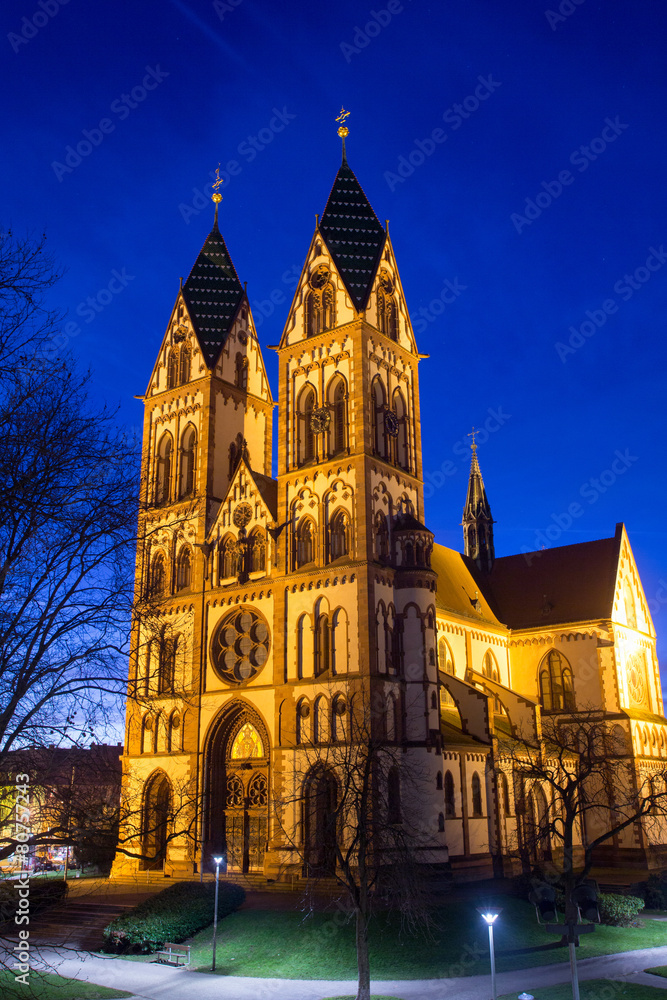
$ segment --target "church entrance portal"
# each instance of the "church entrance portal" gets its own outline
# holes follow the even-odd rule
[[[262,871],[268,835],[268,791],[269,775],[268,740],[259,721],[249,716],[242,706],[238,706],[225,716],[212,740],[209,758],[208,832],[209,854],[221,853],[226,859],[227,871],[245,872]]]

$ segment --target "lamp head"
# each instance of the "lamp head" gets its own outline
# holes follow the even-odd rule
[[[213,860],[217,867],[218,866],[222,863],[223,859],[222,857],[213,857]]]
[[[491,907],[481,908],[477,907],[478,911],[487,925],[492,927],[502,911],[500,907]]]

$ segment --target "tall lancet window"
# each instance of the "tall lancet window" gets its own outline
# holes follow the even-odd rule
[[[312,424],[312,418],[316,403],[315,388],[311,385],[306,385],[302,390],[298,398],[297,407],[297,460],[299,465],[312,461],[315,456],[315,436]]]
[[[191,373],[191,354],[189,345],[185,342],[181,348],[180,355],[179,380],[181,385],[188,383],[190,381]]]
[[[330,456],[342,453],[347,449],[347,385],[344,377],[337,373],[331,380],[327,388],[327,404],[330,414],[330,420],[328,428],[328,452]]]
[[[157,452],[155,501],[158,504],[168,503],[171,498],[171,484],[172,456],[173,444],[171,435],[167,431],[160,439]]]
[[[306,296],[305,307],[305,319],[306,335],[310,337],[333,328],[335,324],[335,290],[330,278],[329,266],[321,263],[312,272],[309,279],[309,289]]]
[[[181,439],[180,473],[179,486],[179,497],[183,498],[191,495],[194,491],[195,464],[196,452],[196,432],[193,426],[189,425],[185,430]]]
[[[398,340],[398,327],[397,306],[394,294],[394,283],[387,270],[382,270],[379,277],[377,296],[377,304],[378,326],[381,332],[393,340]]]

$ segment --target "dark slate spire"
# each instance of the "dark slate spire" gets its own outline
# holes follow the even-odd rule
[[[491,571],[495,557],[493,535],[493,520],[477,456],[477,451],[473,430],[472,457],[467,496],[463,516],[465,554],[475,561],[480,569],[485,572]]]
[[[217,209],[216,205],[216,220],[183,287],[184,299],[206,362],[210,369],[214,365],[245,293],[217,224]]]
[[[385,231],[374,212],[356,177],[347,162],[343,145],[343,159],[332,188],[319,227],[321,233],[357,310],[364,309],[386,236]]]

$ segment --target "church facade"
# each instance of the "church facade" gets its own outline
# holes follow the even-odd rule
[[[378,220],[345,156],[316,227],[278,346],[277,475],[272,472],[273,398],[248,300],[216,220],[176,300],[144,398],[143,483],[123,773],[126,821],[112,875],[156,868],[175,876],[210,870],[212,855],[223,855],[228,869],[279,878],[303,875],[305,858],[320,858],[335,776],[304,777],[303,807],[292,814],[292,849],[276,816],[275,801],[291,787],[307,749],[346,742],[353,712],[363,704],[370,733],[400,749],[420,771],[420,789],[392,789],[421,827],[425,859],[471,879],[511,870],[523,812],[545,808],[538,789],[520,809],[512,771],[503,765],[499,736],[539,729],[541,717],[594,709],[604,714],[626,745],[638,780],[664,769],[667,737],[653,627],[626,532],[621,524],[609,539],[496,559],[492,518],[474,446],[463,521],[464,554],[438,545],[425,524],[417,347],[389,234]],[[615,855],[626,863],[649,864],[652,847],[640,823],[614,839]]]

